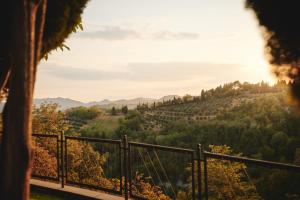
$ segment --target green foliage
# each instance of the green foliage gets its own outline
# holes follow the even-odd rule
[[[137,110],[144,115],[146,123],[145,128],[149,130],[153,129],[160,130],[163,126],[173,122],[182,120],[191,123],[203,123],[203,121],[209,121],[228,111],[230,112],[233,108],[240,106],[242,104],[253,102],[260,98],[265,97],[276,98],[283,96],[286,92],[286,88],[287,84],[284,82],[271,86],[263,82],[257,84],[241,83],[237,81],[236,82],[225,84],[214,89],[207,90],[207,91],[202,90],[200,96],[193,96],[187,95],[182,98],[174,98],[174,99],[150,105],[150,107],[146,104],[138,105]],[[281,116],[275,116],[280,120]]]
[[[188,94],[184,95],[186,96],[183,96],[182,100],[183,98],[183,102],[186,102],[184,103],[188,102],[193,101],[194,98],[192,98],[194,97]]]
[[[111,110],[111,115],[117,115],[117,112],[115,107],[113,106]]]
[[[123,116],[115,116],[105,115],[89,122],[85,125],[81,127],[81,128],[77,131],[81,133],[81,136],[91,137],[95,137],[108,138],[113,136],[118,128],[119,128],[119,121],[122,120]]]
[[[123,106],[121,109],[121,111],[125,116],[128,112],[128,107],[127,106]]]
[[[64,43],[66,38],[73,32],[76,32],[77,29],[83,29],[82,25],[81,16],[86,5],[89,0],[48,0],[47,3],[47,10],[46,14],[45,27],[43,39],[42,53],[42,57],[46,56],[50,51],[58,48],[63,49],[70,49]]]
[[[65,111],[66,115],[66,117],[70,123],[71,126],[67,132],[67,134],[75,135],[79,134],[77,133],[82,131],[81,130],[86,128],[86,124],[89,128],[91,126],[90,122],[99,121],[98,119],[103,116],[105,115],[104,111],[100,109],[100,108],[96,106],[88,107],[89,108],[85,107],[82,106],[80,107],[71,108]]]
[[[130,136],[137,136],[137,135],[141,130],[142,132],[142,116],[140,113],[133,111],[132,111],[128,113],[128,115],[122,120],[120,120],[120,125],[117,131],[116,132],[116,137],[120,138],[125,134],[129,135]]]
[[[72,121],[72,120],[77,121],[75,120],[86,121],[84,122],[95,119],[100,116],[104,115],[104,111],[103,111],[98,107],[97,106],[87,107],[89,108],[85,107],[82,106],[80,107],[71,108],[65,111],[66,115],[67,118]]]

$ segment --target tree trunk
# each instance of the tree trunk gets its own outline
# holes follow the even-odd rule
[[[3,114],[3,135],[1,149],[0,178],[0,195],[2,200],[25,200],[29,199],[29,182],[31,173],[30,169],[31,163],[31,133],[32,129],[31,125],[33,93],[35,79],[37,60],[39,60],[39,53],[41,45],[41,36],[43,28],[44,15],[41,15],[42,18],[37,20],[38,24],[37,26],[39,30],[36,30],[36,13],[40,2],[31,0],[14,0],[13,18],[12,55],[13,59],[11,69],[9,93]],[[43,3],[40,7],[45,8],[45,1],[40,1]]]

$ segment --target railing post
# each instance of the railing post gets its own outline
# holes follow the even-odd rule
[[[122,152],[123,152],[122,149],[122,140],[119,144],[119,161],[120,165],[119,163],[120,171],[120,194],[123,195],[123,179],[122,177],[124,168],[123,170]]]
[[[192,171],[192,199],[195,200],[195,189],[196,191],[195,186],[195,169],[194,162],[195,164],[194,160],[195,162],[194,156],[194,152],[192,152],[191,157],[191,161],[192,167],[191,165]]]
[[[208,200],[208,194],[209,196],[208,191],[208,176],[207,172],[208,174],[207,169],[207,158],[205,152],[203,152],[204,164],[204,178],[205,184],[204,182],[205,186],[205,200]]]
[[[128,145],[128,149],[127,153],[128,157],[128,166],[127,164],[128,168],[128,175],[127,173],[128,177],[129,191],[129,196],[132,196],[132,182],[131,167],[131,148],[129,144]]]
[[[124,186],[125,200],[128,200],[129,195],[128,194],[128,140],[127,135],[124,135],[123,139],[123,143],[124,157]]]
[[[197,163],[198,167],[197,165],[198,171],[198,199],[201,200],[202,198],[202,181],[201,166],[201,157],[202,149],[201,144],[198,144],[197,147]]]
[[[56,137],[57,135],[56,140],[56,149],[57,147],[56,151],[56,155],[57,167],[57,181],[60,182],[60,170],[61,166],[60,165],[60,161],[59,157],[60,155],[60,151],[59,147],[60,147],[59,135],[57,133]]]
[[[61,187],[64,188],[64,180],[65,182],[64,177],[65,179],[64,170],[64,166],[65,168],[64,163],[64,150],[63,152],[64,146],[64,133],[62,130],[60,136],[61,153],[60,158],[61,156]]]

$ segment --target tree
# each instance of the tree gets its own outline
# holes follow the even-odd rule
[[[187,93],[184,97],[183,95],[183,101],[185,102],[189,102],[193,100],[193,96],[192,96],[188,94]]]
[[[202,89],[201,91],[200,100],[203,101],[206,99],[205,95],[205,91]]]
[[[52,50],[58,47],[64,47],[63,43],[66,37],[80,25],[82,12],[88,0],[51,0],[47,2],[47,0],[12,0],[2,2],[0,10],[0,25],[2,28],[0,34],[1,41],[0,52],[0,85],[1,95],[7,87],[8,95],[3,113],[3,132],[1,150],[0,177],[0,192],[2,199],[6,200],[29,199],[29,186],[31,159],[31,129],[33,93],[38,62]],[[15,166],[19,167],[15,171]]]
[[[92,120],[103,115],[104,115],[104,111],[99,108],[100,107],[95,106],[87,107],[89,108],[82,106],[79,107],[71,108],[67,110],[66,111],[66,116],[70,121],[75,120],[73,121],[80,120],[85,121]]]
[[[61,135],[59,134],[68,130],[70,126],[69,122],[65,118],[65,114],[62,112],[57,110],[59,105],[54,103],[53,104],[49,104],[41,104],[39,108],[35,107],[33,111],[32,128],[32,132],[35,134]],[[51,138],[34,138],[34,157],[34,161],[39,161],[47,158],[46,151],[54,157],[56,156],[57,146],[56,141]],[[38,156],[43,156],[44,153],[45,158],[35,158]],[[37,165],[42,167],[43,169],[42,165]]]
[[[255,185],[251,184],[251,182],[247,181],[247,177],[245,174],[246,168],[247,168],[245,164],[235,162],[225,161],[214,159],[208,159],[208,165],[207,167],[209,171],[208,176],[209,194],[212,199],[236,199],[240,200],[244,199],[251,200],[257,200],[262,199],[257,192]],[[232,154],[232,149],[227,146],[217,146],[209,145],[211,151],[215,153],[228,154],[226,155]]]
[[[117,113],[116,108],[113,106],[111,110],[111,114],[114,115],[118,114]]]
[[[208,187],[209,199],[218,200],[225,200],[229,199],[242,200],[261,200],[261,198],[256,190],[256,186],[252,183],[246,180],[249,178],[245,175],[247,168],[245,164],[241,163],[227,161],[219,159],[214,159],[211,158],[207,159],[208,181]],[[226,155],[233,154],[232,150],[229,146],[223,145],[219,146],[211,145],[209,147],[213,153],[226,154]],[[183,200],[192,198],[192,188],[190,187],[188,191],[184,191],[180,190],[178,191],[176,199]],[[205,184],[202,178],[202,191],[206,191],[204,189]],[[195,166],[194,176],[197,177],[197,167]],[[186,170],[191,172],[191,165]],[[191,175],[188,182],[192,181]],[[202,173],[204,167],[202,164]],[[195,186],[198,187],[198,185]]]
[[[58,108],[58,104],[42,104],[37,108],[35,107],[33,111],[32,130],[33,133],[40,134],[59,134],[63,131],[64,131],[68,130],[69,126],[70,126],[68,122],[65,118],[65,113],[62,112],[57,110]]]
[[[33,153],[33,166],[32,168],[33,174],[38,175],[51,177],[55,178],[57,175],[57,162],[55,154],[55,152],[51,152],[46,148],[38,142],[34,142]]]
[[[151,177],[145,177],[144,174],[142,174],[138,172],[136,172],[134,178],[132,186],[132,193],[136,195],[142,197],[146,199],[153,200],[171,200],[171,198],[165,194],[164,193],[161,187],[157,186],[152,184],[147,181],[147,178],[150,179]]]
[[[121,110],[124,115],[126,115],[128,112],[128,107],[127,106],[123,106]]]
[[[284,80],[291,80],[292,84],[290,86],[292,92],[297,101],[299,107],[300,105],[300,49],[299,51],[300,43],[299,37],[300,31],[298,24],[298,16],[297,14],[299,6],[299,1],[291,1],[279,0],[275,1],[265,0],[246,0],[246,7],[254,11],[258,20],[259,25],[261,28],[265,42],[265,51],[268,56],[269,62],[273,67],[273,71],[278,78]]]

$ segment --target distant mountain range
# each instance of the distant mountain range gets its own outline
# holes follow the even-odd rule
[[[130,109],[137,108],[135,107],[139,104],[146,103],[160,102],[169,100],[174,98],[178,98],[181,96],[175,95],[169,95],[158,99],[152,98],[145,98],[141,97],[139,98],[129,99],[111,100],[105,99],[101,101],[95,101],[86,103],[67,98],[58,97],[56,98],[48,98],[34,99],[34,103],[37,107],[41,105],[43,103],[56,103],[60,106],[60,110],[64,110],[69,108],[82,106],[87,107],[94,106],[98,106],[105,109],[109,109],[113,107],[120,108],[123,106],[127,106]],[[3,106],[2,104],[1,107]]]

